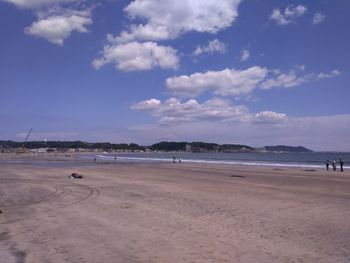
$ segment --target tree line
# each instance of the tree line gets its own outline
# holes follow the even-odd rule
[[[126,143],[121,143],[119,144],[103,142],[92,143],[80,141],[29,141],[25,143],[21,142],[11,141],[0,141],[0,148],[19,148],[24,147],[28,149],[50,148],[59,149],[100,149],[108,151],[114,150],[131,151],[144,151],[148,150],[153,151],[182,151],[201,152],[205,151],[216,152],[220,152],[239,151],[243,149],[247,151],[253,151],[253,148],[245,145],[231,144],[225,144],[221,145],[213,143],[197,142],[168,142],[164,141],[148,146],[143,146],[133,143],[128,144]]]
[[[169,152],[176,151],[199,152],[258,152],[262,151],[273,152],[313,152],[311,150],[301,146],[294,147],[281,145],[275,146],[266,146],[258,149],[246,145],[236,144],[221,144],[201,142],[172,142],[164,141],[148,146],[144,146],[133,143],[128,144],[126,143],[122,143],[118,144],[106,142],[100,142],[94,143],[79,141],[29,141],[25,143],[7,140],[8,141],[0,141],[0,148],[20,148],[24,147],[28,149],[34,149],[45,148],[65,150],[70,149],[97,149],[105,151],[162,151]]]

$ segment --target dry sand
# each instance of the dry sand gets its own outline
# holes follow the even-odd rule
[[[272,168],[221,166],[198,164],[138,164],[124,163],[79,165],[68,167],[45,167],[51,158],[36,157],[36,165],[13,163],[23,157],[0,154],[0,226],[0,262],[55,262],[94,262],[98,263],[121,262],[293,262],[350,262],[350,172],[305,171],[288,169],[276,170]],[[67,179],[73,171],[83,174],[84,179]]]

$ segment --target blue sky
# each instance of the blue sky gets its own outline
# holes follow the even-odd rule
[[[315,150],[331,150],[350,151],[350,109],[349,105],[350,35],[350,2],[346,0],[294,1],[229,0],[215,1],[185,0],[181,1],[137,0],[132,1],[112,0],[99,1],[75,0],[0,0],[0,32],[2,36],[0,54],[0,139],[23,140],[28,130],[33,127],[32,140],[75,140],[120,142],[150,144],[163,140],[180,141],[203,141],[221,143],[236,143],[258,146],[282,144],[309,147]]]

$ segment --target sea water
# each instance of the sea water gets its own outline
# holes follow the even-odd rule
[[[149,162],[172,162],[174,156],[177,163],[180,157],[183,163],[197,163],[220,164],[265,166],[288,167],[315,168],[324,168],[326,160],[333,161],[334,159],[337,163],[338,168],[339,166],[339,157],[345,162],[344,168],[350,168],[350,153],[338,152],[323,152],[301,153],[274,153],[270,152],[260,153],[201,153],[179,152],[144,152],[130,153],[124,152],[126,153],[103,154],[84,156],[81,158],[96,158],[97,160],[112,161]]]

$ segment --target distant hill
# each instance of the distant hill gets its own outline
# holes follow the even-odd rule
[[[244,145],[234,144],[224,144],[222,145],[214,143],[198,142],[166,142],[162,141],[164,142],[157,143],[150,146],[149,149],[153,151],[176,151],[199,152],[251,152],[256,151],[252,147]]]
[[[79,141],[29,141],[24,144],[25,148],[30,149],[46,148],[51,149],[57,149],[63,151],[70,149],[96,149],[106,151],[157,151],[174,152],[178,151],[195,152],[220,152],[224,153],[237,152],[265,152],[263,151],[272,152],[313,152],[311,150],[301,146],[296,147],[280,145],[276,146],[266,146],[262,148],[254,148],[246,145],[236,144],[222,144],[222,145],[214,143],[198,142],[170,142],[164,141],[148,146],[143,146],[133,143],[128,144],[124,143],[117,144],[105,142],[92,143]],[[23,146],[23,142],[7,141],[0,141],[0,149],[9,149],[20,148]]]
[[[309,152],[313,152],[313,151],[309,149],[302,146],[293,147],[293,146],[278,145],[276,146],[267,146],[263,147],[263,150],[270,152],[289,152],[300,153]]]
[[[213,143],[197,142],[170,142],[162,141],[164,142],[157,143],[150,146],[149,145],[149,149],[153,151],[176,151],[199,152],[250,152],[262,151],[273,152],[314,152],[307,148],[300,146],[297,147],[281,145],[273,146],[266,146],[261,149],[255,149],[251,147],[246,145],[234,144],[221,144],[223,145]]]

